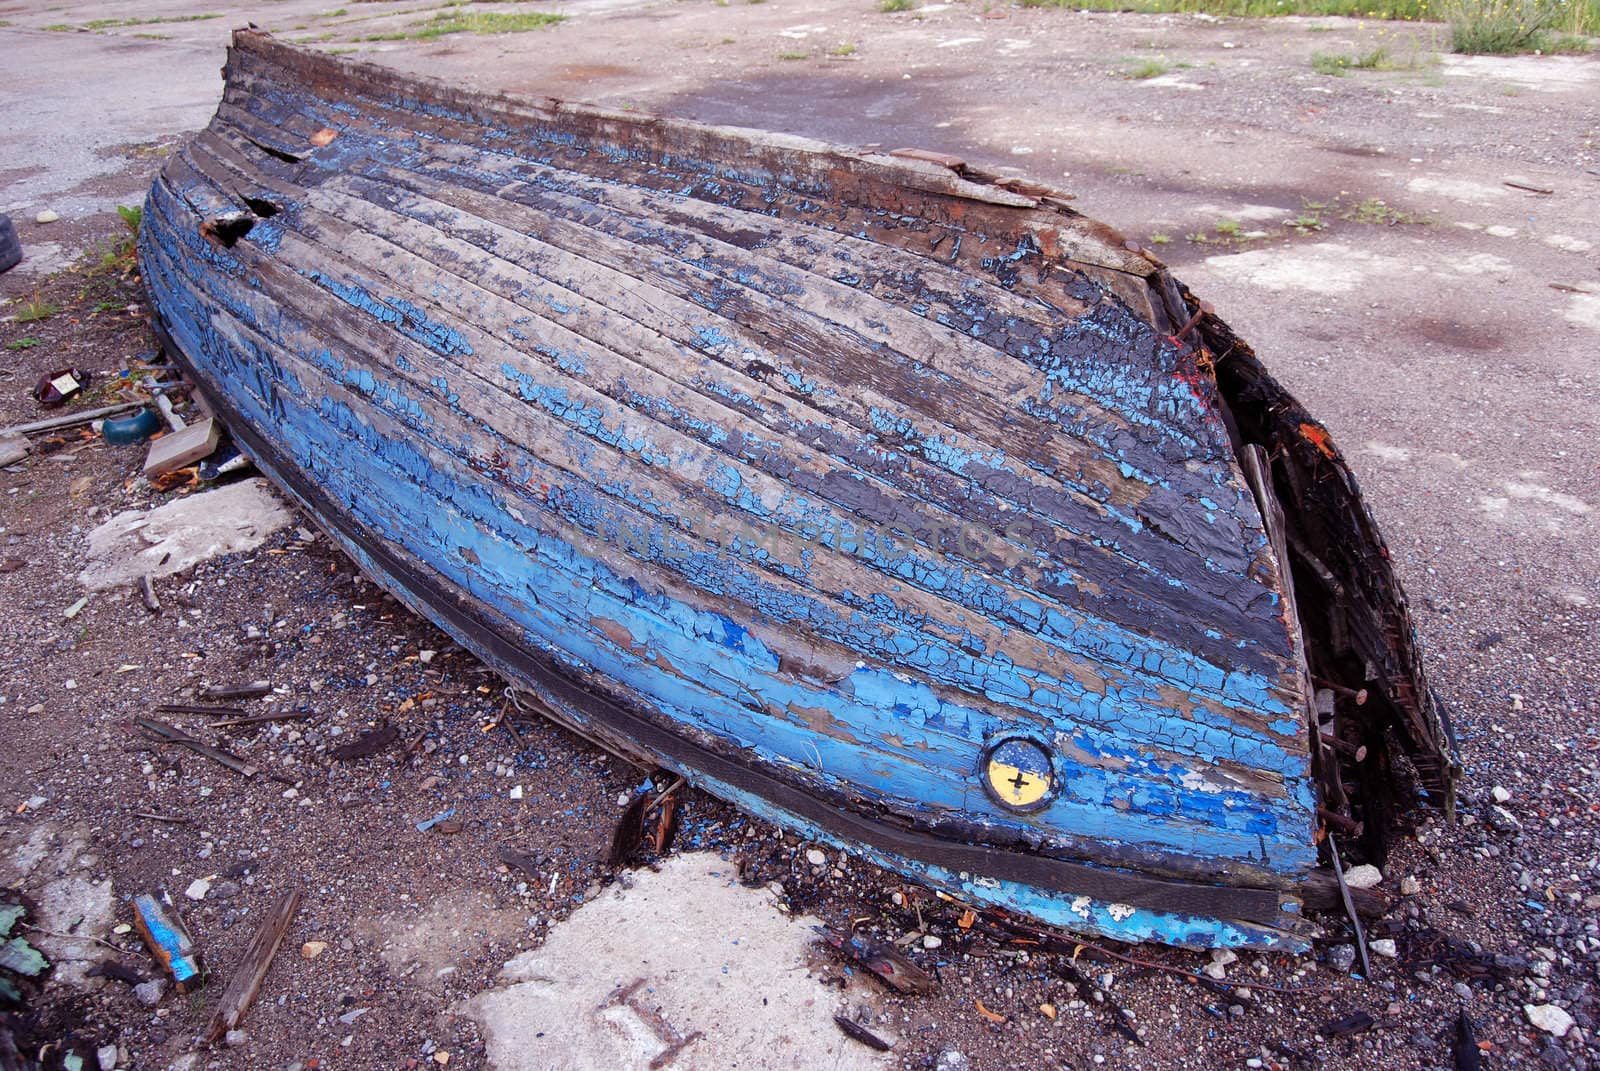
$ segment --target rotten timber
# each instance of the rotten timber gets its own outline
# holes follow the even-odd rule
[[[1118,939],[1303,948],[1312,929],[1301,914],[1325,827],[1361,831],[1368,855],[1382,856],[1405,762],[1428,795],[1448,807],[1455,769],[1448,729],[1427,685],[1386,548],[1334,443],[1218,318],[1133,244],[1068,207],[1069,195],[917,150],[886,155],[565,103],[489,96],[285,46],[256,31],[236,32],[217,118],[166,165],[148,197],[138,250],[164,339],[214,401],[238,443],[375,578],[502,673],[542,712],[646,767],[664,767],[744,808],[966,898]]]

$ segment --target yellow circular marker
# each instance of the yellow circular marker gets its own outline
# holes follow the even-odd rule
[[[1056,782],[1049,753],[1042,745],[1026,738],[1009,738],[992,745],[986,753],[983,771],[984,785],[990,796],[1003,806],[1016,811],[1032,811],[1046,805],[1054,796]]]

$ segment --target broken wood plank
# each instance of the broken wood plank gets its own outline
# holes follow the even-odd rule
[[[154,589],[152,577],[148,574],[144,574],[140,580],[140,590],[143,603],[147,610],[160,615],[162,608],[160,601]]]
[[[255,681],[254,682],[226,685],[209,685],[202,688],[201,693],[205,698],[228,699],[237,699],[254,698],[266,695],[271,691],[270,681]]]
[[[283,895],[259,927],[225,988],[218,1007],[204,1035],[205,1044],[213,1044],[238,1025],[255,1000],[298,907],[301,896],[297,889]]]
[[[239,707],[189,704],[161,704],[156,707],[157,713],[226,716],[231,717],[245,715],[244,709]]]
[[[135,723],[160,738],[187,748],[248,778],[252,778],[260,771],[239,756],[211,746],[187,734],[173,726],[152,719],[138,718]]]
[[[826,944],[847,958],[853,960],[873,976],[897,992],[916,995],[931,993],[938,987],[935,979],[923,969],[890,945],[859,933],[841,934],[820,926],[816,928]]]
[[[45,419],[11,426],[0,429],[0,437],[31,434],[44,431],[56,430],[88,423],[144,406],[145,401],[123,403],[89,410],[85,410]]]
[[[154,894],[144,893],[134,896],[133,907],[135,927],[157,961],[173,980],[178,992],[187,993],[204,982],[204,971],[192,939],[168,896],[157,898]]]
[[[212,728],[223,728],[272,722],[310,719],[316,715],[312,712],[282,712],[280,713],[268,713],[244,716],[217,721],[212,724]]]
[[[220,440],[221,427],[213,418],[206,418],[179,430],[170,432],[152,441],[142,472],[147,477],[153,477],[191,465],[214,452]]]
[[[395,727],[385,724],[375,729],[364,732],[355,740],[330,750],[330,757],[340,761],[348,761],[373,755],[387,748],[399,739],[400,733]]]

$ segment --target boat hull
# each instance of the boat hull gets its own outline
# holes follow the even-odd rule
[[[959,895],[1106,937],[1199,946],[1305,947],[1300,885],[1316,864],[1318,774],[1310,670],[1281,537],[1272,527],[1273,479],[1249,467],[1201,329],[1213,332],[1160,267],[1037,187],[983,181],[953,162],[853,153],[790,139],[471,94],[302,52],[241,30],[230,53],[225,101],[211,127],[173,159],[151,190],[138,248],[162,333],[218,406],[241,446],[385,586],[531,694],[558,720],[632,758],[673,769],[738,806]],[[1418,690],[1407,620],[1385,653]]]

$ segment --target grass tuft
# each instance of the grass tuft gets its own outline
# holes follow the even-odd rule
[[[880,0],[879,7],[879,12],[890,13],[902,12],[910,10],[914,7],[914,0]]]
[[[22,304],[14,317],[14,321],[18,323],[28,323],[42,321],[55,315],[61,311],[61,306],[48,302],[37,297]]]
[[[1157,58],[1147,58],[1145,59],[1128,61],[1121,71],[1123,77],[1133,80],[1145,80],[1158,77],[1167,73],[1170,69],[1169,63]]]
[[[43,340],[33,336],[25,336],[5,343],[5,349],[9,351],[20,351],[34,348],[43,344]]]
[[[564,20],[566,16],[543,12],[510,13],[466,11],[441,11],[431,22],[423,23],[409,33],[411,38],[426,40],[450,34],[467,32],[479,35],[488,35],[534,31],[552,26]]]

